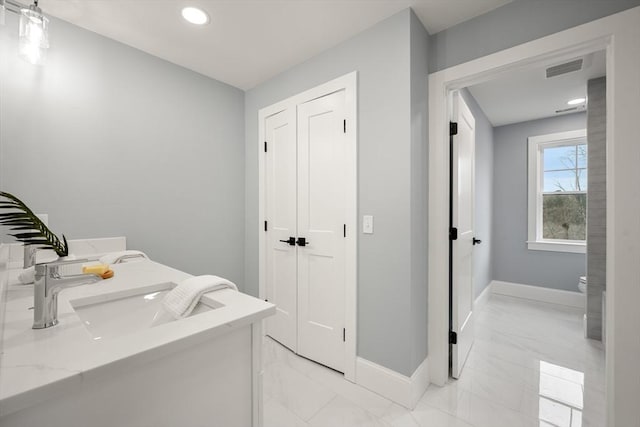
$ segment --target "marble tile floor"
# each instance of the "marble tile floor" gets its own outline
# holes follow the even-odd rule
[[[605,427],[604,354],[600,343],[584,339],[582,329],[582,310],[568,307],[503,296],[492,295],[488,303],[476,313],[476,340],[460,380],[452,380],[444,387],[430,386],[412,412],[368,390],[344,380],[341,374],[296,355],[270,338],[265,338],[264,359],[264,427],[523,427]]]

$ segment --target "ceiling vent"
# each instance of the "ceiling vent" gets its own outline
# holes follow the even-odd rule
[[[583,66],[583,59],[582,58],[565,63],[547,68],[546,71],[546,77],[549,78],[555,77],[564,74],[581,70]]]

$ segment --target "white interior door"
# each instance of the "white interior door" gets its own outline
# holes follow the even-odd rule
[[[452,331],[456,333],[456,343],[451,346],[452,377],[456,378],[460,376],[466,360],[473,344],[474,336],[473,299],[473,269],[472,258],[474,231],[474,212],[475,120],[468,107],[460,95],[456,93],[453,100],[453,121],[457,123],[457,134],[453,138],[452,169],[452,211],[453,227],[457,228],[457,239],[453,241],[452,270]]]
[[[345,244],[344,231],[346,212],[346,142],[344,125],[345,91],[342,90],[299,105],[297,110],[298,126],[298,237],[306,239],[306,245],[298,245],[298,354],[344,373],[345,343],[343,333],[345,313]]]
[[[296,125],[295,108],[289,108],[266,118],[264,123],[266,140],[265,181],[265,210],[268,221],[266,225],[266,299],[276,305],[276,314],[266,319],[266,334],[278,341],[292,350],[297,352],[297,254],[295,244],[290,244],[288,239],[297,237],[296,228],[297,197],[296,192],[297,166],[296,161]]]

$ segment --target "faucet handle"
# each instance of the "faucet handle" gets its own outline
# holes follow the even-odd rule
[[[35,265],[37,257],[38,246],[34,245],[24,245],[23,252],[23,268],[26,269]]]

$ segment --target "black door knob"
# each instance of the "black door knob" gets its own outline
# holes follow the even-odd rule
[[[303,237],[299,237],[296,243],[300,246],[305,246],[310,243]]]
[[[482,241],[478,239],[477,239],[474,237],[472,241],[472,244],[475,245],[482,243]]]
[[[295,237],[289,237],[289,239],[285,240],[280,240],[280,242],[287,243],[292,246],[296,246],[294,245],[296,244]]]

